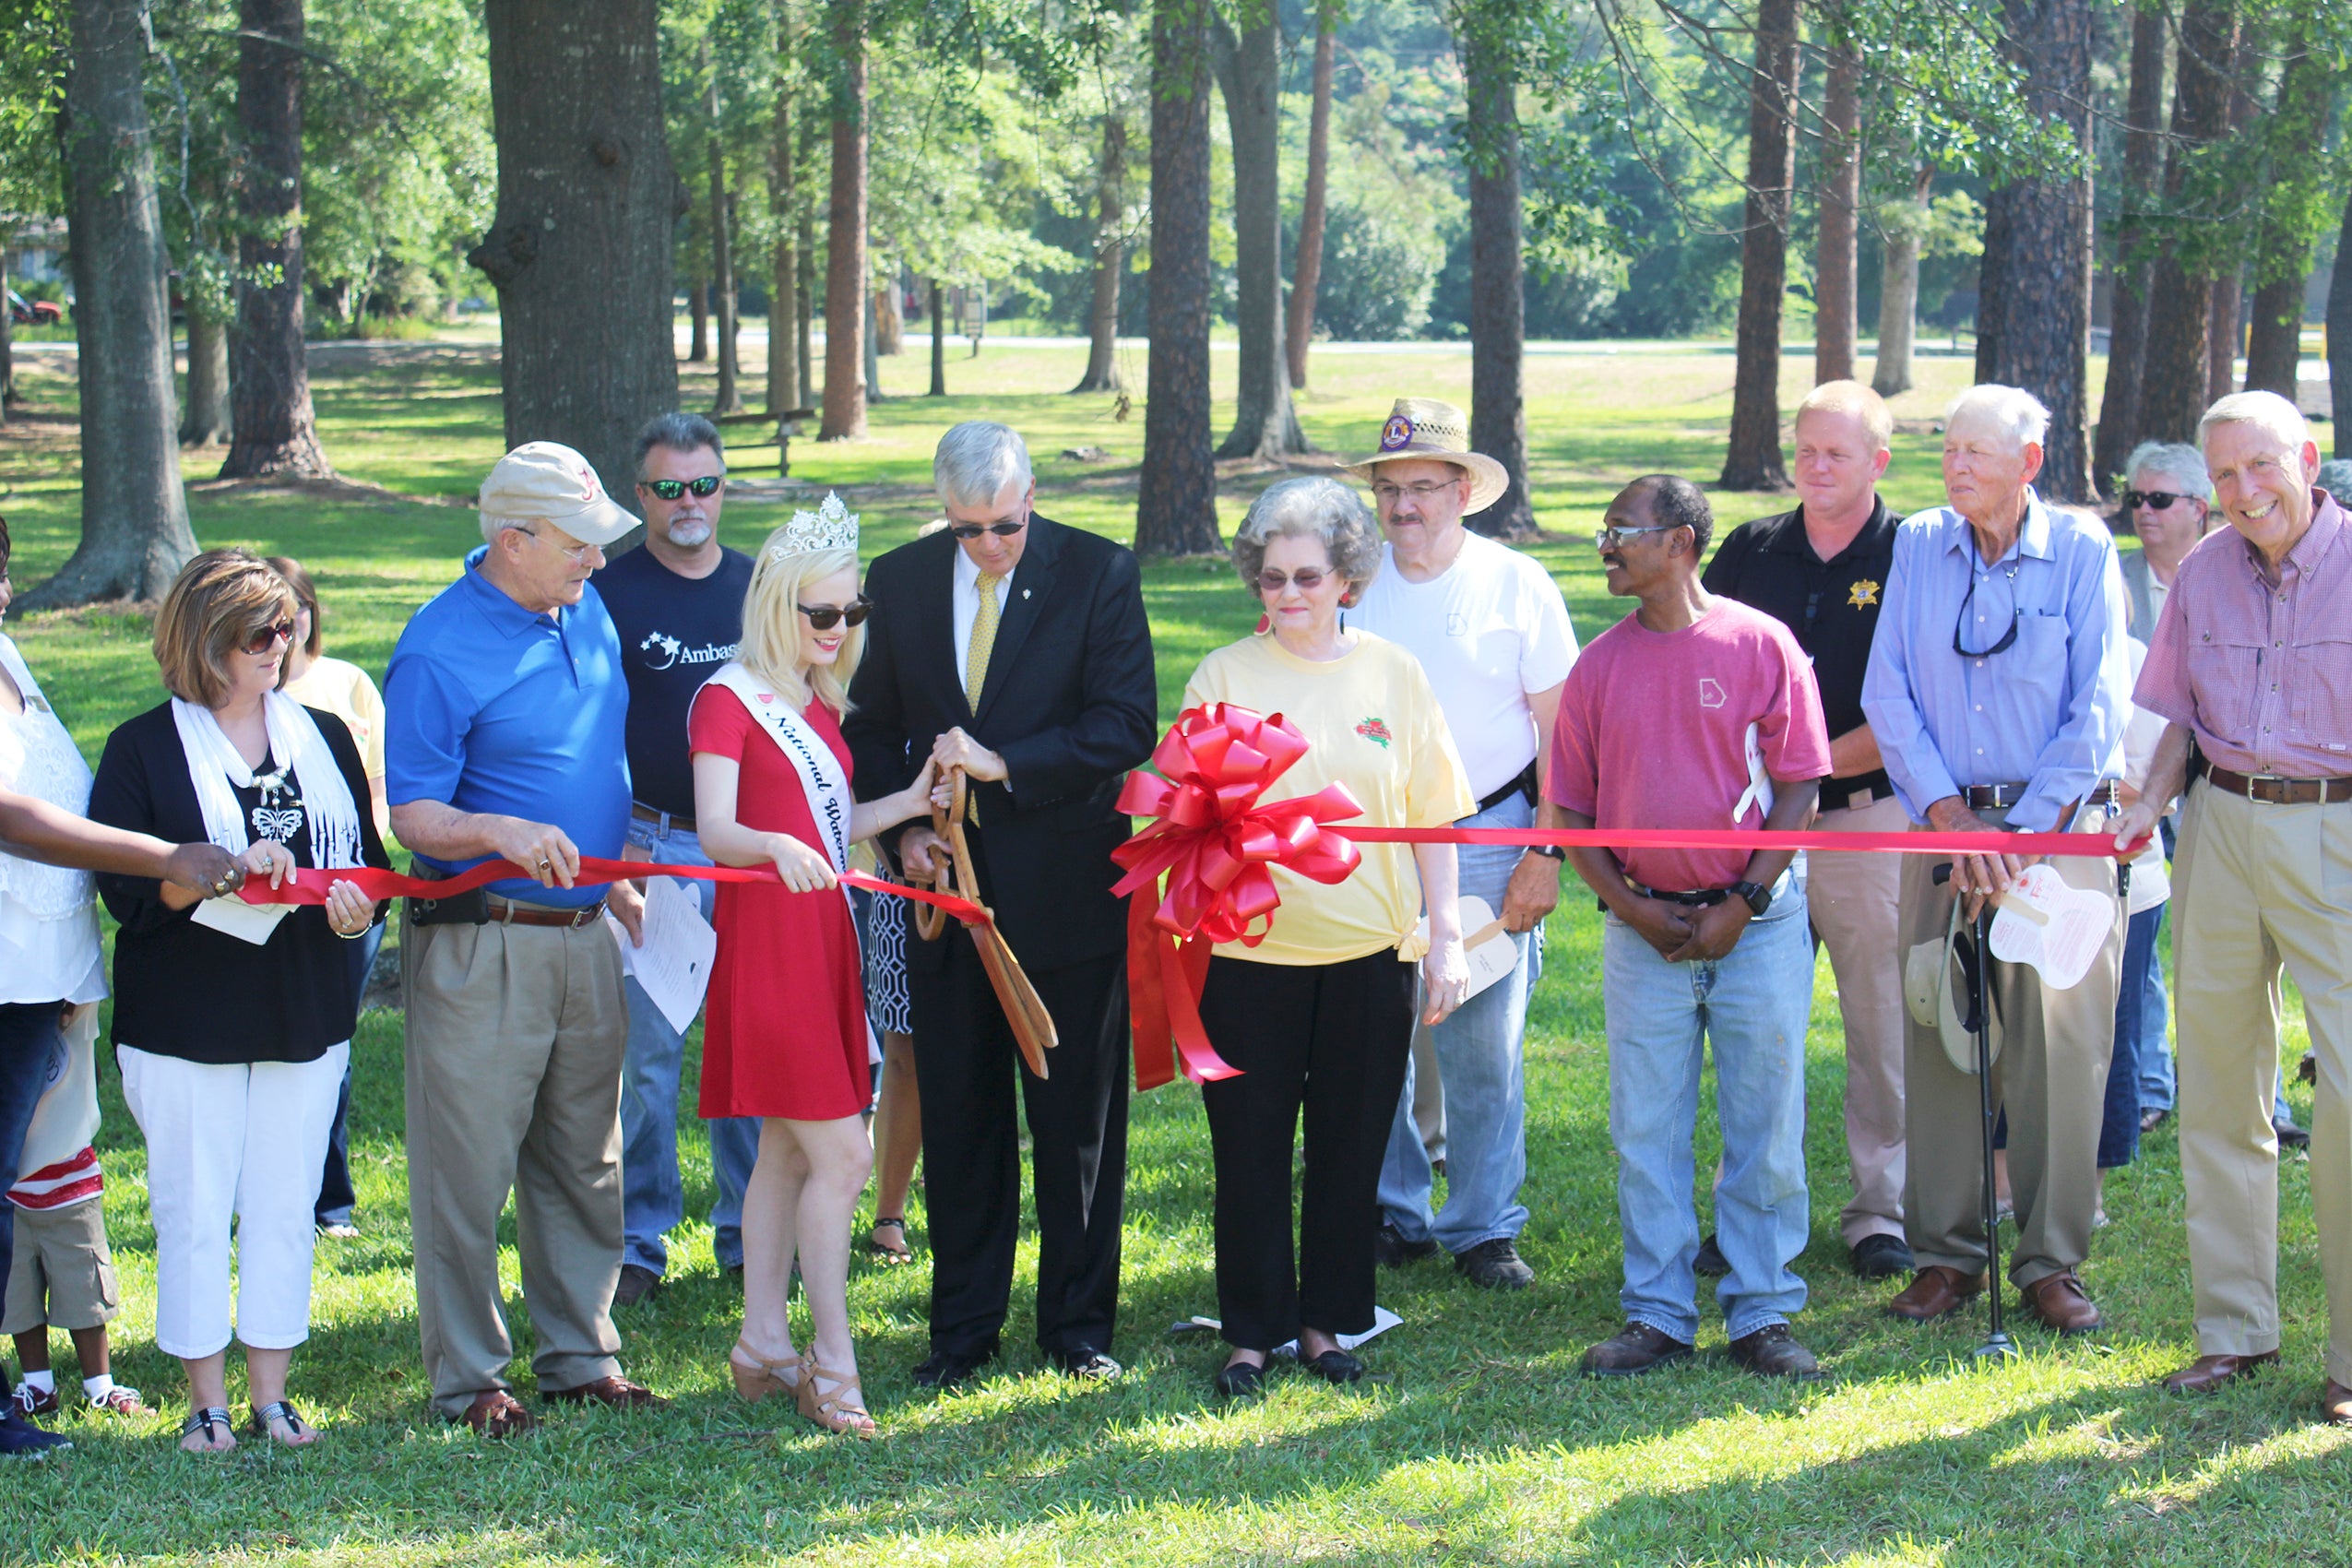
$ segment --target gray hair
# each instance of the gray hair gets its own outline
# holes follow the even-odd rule
[[[1947,410],[1946,429],[1965,415],[1981,415],[1997,424],[2021,448],[2027,444],[2044,444],[2050,418],[2049,410],[2037,398],[2024,389],[1995,384],[1981,384],[1965,390]]]
[[[506,517],[482,511],[479,515],[481,536],[486,544],[495,546],[502,531],[510,529],[535,534],[538,525],[546,520],[540,518]]]
[[[1230,556],[1241,580],[1255,593],[1269,541],[1276,537],[1315,538],[1326,547],[1335,572],[1355,590],[1372,580],[1381,567],[1383,540],[1374,518],[1354,489],[1329,476],[1309,476],[1284,480],[1270,486],[1254,501],[1231,540]]]
[[[2321,464],[2313,481],[2314,485],[2324,490],[2341,505],[2352,503],[2352,458],[2334,458]]]
[[[1034,478],[1029,455],[1021,435],[1004,424],[984,421],[968,421],[954,425],[942,436],[935,450],[933,465],[934,488],[942,502],[952,506],[986,506],[1007,486],[1017,482],[1025,488]]]
[[[2311,441],[2309,423],[2296,404],[2276,393],[2258,390],[2237,393],[2219,398],[2205,412],[2198,425],[2198,444],[2202,448],[2212,428],[2224,423],[2250,422],[2284,443],[2299,457],[2300,448]]]
[[[2183,493],[2206,501],[2211,500],[2211,483],[2203,455],[2197,448],[2181,443],[2168,443],[2151,440],[2143,442],[2132,450],[2123,467],[2123,477],[2127,485],[2144,470],[2162,475],[2179,483]]]
[[[641,482],[645,477],[645,460],[656,446],[682,454],[689,454],[707,446],[724,466],[723,442],[719,428],[702,415],[672,410],[654,417],[641,429],[635,442],[635,472]]]

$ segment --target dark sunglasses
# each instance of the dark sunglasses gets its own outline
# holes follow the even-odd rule
[[[295,628],[292,620],[282,620],[256,630],[241,646],[241,651],[248,655],[262,655],[269,652],[276,644],[281,640],[291,643]]]
[[[1295,586],[1303,593],[1313,593],[1330,574],[1319,570],[1310,569],[1287,576],[1281,572],[1270,569],[1260,572],[1257,585],[1263,593],[1280,594],[1287,587]]]
[[[2014,566],[2006,570],[2013,600],[2012,620],[2004,635],[1990,647],[1978,650],[1968,649],[1964,646],[1963,634],[1978,581],[1973,575],[1970,585],[1963,599],[1954,629],[1953,647],[1954,653],[1966,659],[1984,659],[2007,651],[2018,639],[2022,612],[2014,600],[2017,571]]]
[[[698,498],[706,498],[717,493],[723,481],[723,476],[702,476],[689,481],[671,480],[642,481],[643,487],[655,496],[665,501],[675,501],[689,493]]]
[[[816,631],[827,631],[842,622],[853,628],[862,624],[871,612],[871,601],[861,595],[845,607],[798,605],[798,609]]]
[[[2127,491],[2120,495],[2121,503],[2126,512],[2134,511],[2144,505],[2156,511],[2166,511],[2176,503],[2192,498],[2178,493]]]
[[[976,539],[984,533],[1004,537],[1010,537],[1022,531],[1028,525],[1028,518],[1017,521],[1004,521],[990,525],[952,525],[949,530],[956,539],[965,540]]]

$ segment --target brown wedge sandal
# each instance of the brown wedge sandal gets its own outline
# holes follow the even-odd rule
[[[859,1378],[818,1366],[813,1356],[803,1360],[797,1392],[799,1413],[829,1431],[870,1440],[876,1436],[876,1427],[870,1414],[863,1408]],[[820,1381],[835,1384],[831,1394],[820,1394],[817,1387]]]
[[[802,1391],[808,1381],[809,1360],[800,1356],[780,1363],[763,1360],[739,1337],[727,1363],[737,1393],[746,1403],[756,1404],[773,1393],[786,1393],[802,1404],[806,1403]]]

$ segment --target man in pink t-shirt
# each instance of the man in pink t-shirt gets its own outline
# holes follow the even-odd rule
[[[1693,1147],[1703,1049],[1715,1049],[1724,1155],[1715,1199],[1717,1242],[1730,1268],[1717,1288],[1735,1361],[1762,1375],[1815,1377],[1819,1366],[1787,1326],[1808,1295],[1790,1265],[1809,1239],[1809,1206],[1802,1146],[1804,1052],[1812,967],[1801,887],[1790,873],[1791,852],[1650,849],[1571,850],[1571,861],[1607,909],[1603,983],[1624,1258],[1623,1329],[1585,1355],[1587,1374],[1628,1376],[1690,1355],[1697,1328]],[[1611,594],[1639,599],[1640,608],[1594,640],[1571,671],[1562,695],[1542,826],[1576,828],[1795,830],[1807,823],[1832,761],[1822,706],[1809,662],[1786,627],[1768,615],[1705,591],[1699,576],[1713,521],[1705,495],[1686,480],[1656,474],[1636,480],[1614,499],[1597,540]]]

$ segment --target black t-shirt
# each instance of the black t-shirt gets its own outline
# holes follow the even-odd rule
[[[651,808],[691,819],[695,812],[687,725],[692,702],[700,686],[739,650],[743,604],[754,570],[749,555],[724,548],[719,566],[700,580],[683,577],[671,570],[641,545],[612,561],[594,576],[594,584],[618,632],[629,695],[625,742],[636,800]]]
[[[1867,722],[1861,706],[1862,686],[1892,559],[1898,520],[1880,498],[1869,521],[1847,547],[1827,563],[1817,557],[1806,533],[1802,509],[1742,524],[1722,540],[1702,576],[1705,588],[1768,613],[1788,626],[1812,661],[1829,734],[1834,738]],[[1879,796],[1892,791],[1885,772],[1878,770],[1850,778],[1823,780],[1820,804],[1825,810],[1841,806],[1853,792],[1868,788]]]

